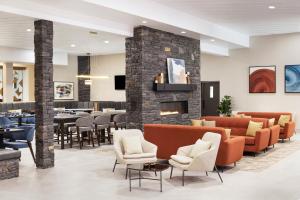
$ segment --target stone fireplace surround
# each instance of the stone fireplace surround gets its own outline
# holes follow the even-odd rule
[[[126,38],[126,108],[128,115],[128,128],[136,128],[143,129],[143,124],[158,124],[162,123],[167,124],[189,124],[191,119],[198,118],[200,115],[200,58],[200,41],[198,40],[142,26],[135,28],[133,38]],[[191,83],[197,86],[196,90],[188,91],[155,91],[153,87],[154,77],[159,73],[164,72],[166,83],[168,83],[167,74],[167,58],[185,59],[186,71],[190,73]],[[187,113],[183,113],[168,115],[161,115],[160,110],[160,106],[162,102],[187,102]]]

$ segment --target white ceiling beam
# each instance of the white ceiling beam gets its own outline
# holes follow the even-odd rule
[[[133,35],[132,29],[128,26],[114,21],[83,15],[77,12],[73,12],[65,8],[61,8],[58,4],[55,8],[43,5],[42,2],[38,3],[27,1],[25,2],[21,0],[15,0],[13,1],[0,1],[0,11],[6,12],[29,17],[37,19],[43,19],[65,24],[86,28],[93,30],[97,30],[110,33],[124,36],[129,37]]]
[[[205,53],[210,54],[221,56],[229,56],[229,49],[225,47],[220,47],[222,46],[215,45],[205,42],[201,42],[200,45],[201,53]]]
[[[198,18],[183,12],[168,7],[158,3],[147,0],[109,0],[82,0],[96,5],[105,7],[140,17],[151,20],[174,26],[179,28],[197,33],[203,35],[211,37],[222,40],[227,42],[232,43],[241,47],[249,47],[249,36],[227,28]]]

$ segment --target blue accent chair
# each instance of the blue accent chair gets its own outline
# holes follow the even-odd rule
[[[13,121],[6,117],[2,116],[1,118],[0,116],[0,126],[3,128],[15,127],[15,123]]]
[[[10,139],[8,140],[4,140],[4,145],[6,148],[10,148],[16,150],[23,148],[29,148],[34,162],[36,162],[35,156],[33,150],[31,141],[32,142],[33,140],[35,131],[35,127],[31,126],[22,126],[18,127],[25,130],[24,131],[12,133],[10,135]]]

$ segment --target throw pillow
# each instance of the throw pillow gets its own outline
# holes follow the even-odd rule
[[[210,127],[216,127],[216,121],[203,121],[203,126]]]
[[[210,148],[212,144],[211,142],[204,141],[200,139],[199,138],[193,146],[189,154],[189,157],[194,158],[200,154],[210,149]]]
[[[225,129],[225,131],[227,138],[230,138],[231,133],[231,129]]]
[[[257,131],[261,130],[263,126],[263,122],[254,122],[250,120],[249,123],[248,128],[246,134],[246,136],[251,136],[255,137]]]
[[[290,115],[281,115],[278,121],[278,124],[282,127],[284,127],[286,123],[288,123],[290,120]]]
[[[233,116],[233,117],[238,118],[242,118],[246,115],[242,114],[236,114],[234,115]]]
[[[140,154],[143,153],[142,144],[141,138],[138,136],[131,136],[129,137],[123,137],[122,141],[124,149],[126,155],[136,154]]]
[[[192,126],[203,126],[203,121],[204,123],[205,119],[201,120],[193,119],[190,121],[192,122]]]
[[[269,126],[270,127],[274,126],[275,120],[275,118],[271,118],[271,120],[270,118],[268,122]]]

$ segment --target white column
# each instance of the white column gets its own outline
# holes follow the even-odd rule
[[[4,102],[13,102],[13,93],[14,95],[13,86],[13,63],[4,63],[3,72],[3,82]]]

